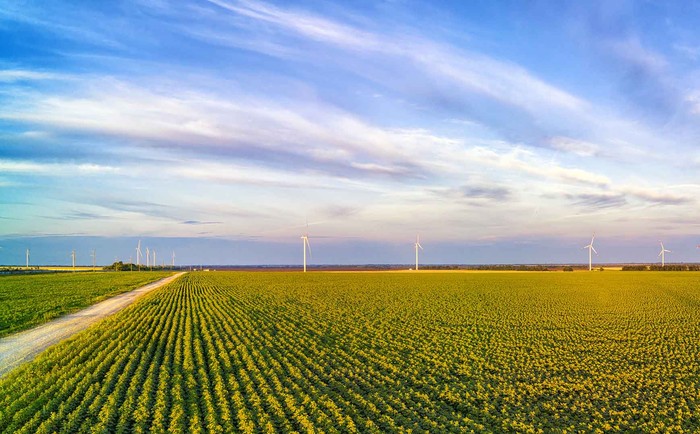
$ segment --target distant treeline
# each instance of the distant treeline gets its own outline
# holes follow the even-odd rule
[[[455,270],[464,269],[458,265],[457,265],[422,265],[418,268],[425,270]]]
[[[131,263],[124,263],[121,261],[117,261],[110,265],[105,266],[101,269],[104,271],[156,271],[170,270],[174,268],[168,265],[162,266],[147,266],[143,264],[138,265]]]
[[[467,265],[469,266],[461,265],[422,265],[419,269],[428,270],[484,270],[507,271],[551,271],[548,267],[541,265],[524,265],[502,264],[487,264],[483,265]]]
[[[660,265],[626,265],[622,267],[622,271],[700,271],[700,265],[696,264],[687,265],[683,264],[671,264],[663,266]]]
[[[24,267],[0,267],[0,275],[13,274],[36,274],[55,273],[55,270],[42,270],[37,267],[32,267],[28,268]]]
[[[519,265],[503,264],[498,265],[481,265],[474,267],[470,267],[470,269],[483,270],[491,270],[514,271],[551,271],[548,267],[541,265]]]

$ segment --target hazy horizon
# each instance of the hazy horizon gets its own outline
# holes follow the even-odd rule
[[[0,265],[24,266],[26,248],[31,250],[30,265],[71,265],[71,251],[76,250],[76,265],[92,265],[91,251],[96,250],[97,264],[104,265],[119,261],[136,263],[135,248],[140,239],[144,256],[147,248],[156,249],[156,264],[171,264],[173,251],[176,255],[175,265],[228,265],[235,266],[280,265],[301,266],[301,241],[275,242],[203,238],[119,238],[97,237],[36,237],[28,238],[5,239],[0,249]],[[425,265],[458,264],[470,265],[487,264],[587,264],[588,252],[582,247],[591,240],[560,239],[470,243],[450,242],[435,243],[421,238],[424,250],[420,252],[420,263]],[[355,265],[384,264],[389,265],[414,264],[415,256],[412,240],[407,243],[375,243],[359,240],[314,239],[310,234],[312,254],[308,261],[309,265]],[[639,240],[608,239],[597,237],[594,245],[599,254],[593,256],[593,264],[644,263],[660,263],[658,242],[650,238]],[[669,239],[664,246],[672,252],[666,254],[666,263],[700,263],[700,254],[695,246],[681,239]],[[147,263],[144,257],[140,263]]]

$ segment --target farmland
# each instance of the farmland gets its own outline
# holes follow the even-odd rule
[[[37,325],[95,303],[101,300],[133,289],[166,276],[172,273],[82,273],[73,273],[0,276],[0,337]]]
[[[569,432],[622,431],[675,432],[699,430],[700,380],[700,276],[694,273],[613,272],[593,273],[218,273],[189,273],[171,284],[148,295],[129,308],[57,346],[0,380],[0,432],[311,432],[464,431]]]

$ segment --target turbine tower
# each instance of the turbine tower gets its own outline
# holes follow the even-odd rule
[[[28,270],[29,266],[30,254],[30,249],[27,248],[26,251],[26,267]]]
[[[146,267],[149,268],[150,264],[150,251],[148,247],[146,249],[146,258],[147,262]]]
[[[72,250],[71,256],[72,260],[72,266],[74,272],[75,270],[75,256],[76,258],[75,250]]]
[[[152,250],[153,256],[153,260],[152,265],[156,267],[157,267],[156,257],[156,253],[155,249]]]
[[[419,235],[417,235],[416,242],[414,246],[415,248],[415,260],[416,264],[415,266],[415,270],[418,270],[419,254],[419,247],[422,251],[423,249],[423,248],[419,241]]]
[[[589,271],[592,271],[592,252],[595,252],[597,255],[597,252],[593,246],[594,238],[595,238],[595,234],[593,234],[593,236],[589,245],[583,247],[583,249],[588,249],[589,251]]]
[[[142,256],[141,245],[141,241],[139,240],[137,245],[136,252],[137,266],[140,272],[140,259]]]
[[[91,252],[92,264],[92,269],[94,272],[95,268],[96,256],[96,252],[94,248]]]
[[[308,246],[309,256],[311,256],[311,250],[308,237],[308,224],[307,227],[307,233],[301,236],[303,247],[303,272],[307,272],[307,248]]]
[[[666,252],[671,253],[671,251],[664,248],[663,242],[660,241],[661,249],[659,255],[657,255],[661,257],[662,267],[665,267],[665,254]]]
[[[176,257],[174,250],[172,253],[172,269],[174,269],[175,263],[175,255]]]

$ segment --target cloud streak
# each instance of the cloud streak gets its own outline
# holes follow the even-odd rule
[[[155,146],[177,147],[222,156],[245,159],[291,157],[317,171],[329,169],[345,172],[345,176],[361,173],[367,175],[411,177],[429,170],[416,156],[427,147],[454,144],[454,140],[419,130],[401,130],[382,128],[367,123],[350,114],[328,106],[288,107],[248,95],[242,96],[232,95],[230,100],[186,90],[180,97],[171,97],[121,83],[109,81],[105,83],[93,83],[88,94],[79,97],[40,94],[0,109],[0,119],[23,122],[65,133],[94,133],[148,141]],[[48,172],[51,166],[22,166],[30,163],[4,162],[7,171],[33,171]],[[79,165],[74,168],[79,171],[108,171],[111,167],[94,165]],[[185,170],[194,177],[199,169]]]
[[[67,75],[50,72],[35,71],[31,70],[11,69],[6,70],[0,70],[0,83],[8,83],[20,81],[31,81],[54,80],[65,80],[69,78]]]
[[[48,163],[28,161],[0,159],[0,171],[7,174],[13,173],[39,175],[46,176],[64,176],[85,175],[96,175],[108,173],[117,173],[121,170],[117,167],[88,163]]]

